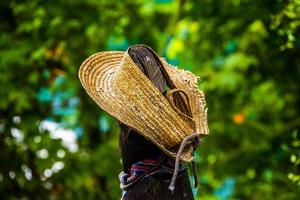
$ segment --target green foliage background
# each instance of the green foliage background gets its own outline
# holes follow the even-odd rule
[[[121,168],[116,121],[97,107],[86,94],[80,84],[77,75],[78,68],[83,60],[95,52],[107,50],[125,50],[129,45],[140,43],[148,44],[172,63],[195,73],[201,77],[199,87],[204,90],[207,99],[210,133],[197,154],[197,162],[200,174],[200,186],[196,199],[210,200],[219,199],[297,199],[300,195],[300,139],[298,131],[300,124],[300,89],[299,85],[300,69],[300,0],[223,0],[215,1],[203,0],[199,1],[183,0],[130,0],[126,1],[110,0],[27,0],[0,1],[0,156],[0,199],[119,199],[121,194],[118,181],[118,174]],[[71,149],[59,138],[70,133],[74,138]],[[46,122],[55,124],[55,130],[45,127]]]

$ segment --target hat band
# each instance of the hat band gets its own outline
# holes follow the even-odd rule
[[[188,123],[195,132],[196,123],[195,125],[195,120],[192,114],[191,109],[190,103],[190,99],[189,95],[185,91],[181,89],[176,88],[167,92],[166,97],[166,98],[171,105],[175,112],[181,116],[184,120],[188,122]]]
[[[175,166],[173,174],[170,185],[169,186],[169,190],[171,190],[173,192],[175,188],[175,184],[179,170],[180,160],[181,154],[182,156],[183,151],[188,144],[188,142],[192,142],[194,144],[193,149],[193,154],[196,149],[198,145],[200,145],[201,140],[199,136],[199,133],[194,133],[184,138],[177,153],[175,161]],[[195,167],[194,159],[192,162],[193,166],[193,170],[195,182],[195,187],[199,186],[198,185],[198,181],[196,172]]]

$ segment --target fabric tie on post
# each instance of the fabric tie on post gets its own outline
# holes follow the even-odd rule
[[[133,164],[132,165],[127,173],[123,171],[119,174],[120,187],[122,191],[122,199],[124,199],[128,192],[130,188],[134,187],[138,182],[146,179],[150,177],[151,176],[157,179],[162,179],[166,178],[168,179],[172,176],[174,169],[174,160],[170,158],[165,155],[160,155],[162,156],[155,156],[152,158],[137,162]],[[184,165],[179,165],[178,168],[178,173],[184,171],[185,169]]]

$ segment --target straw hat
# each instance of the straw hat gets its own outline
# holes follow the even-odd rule
[[[193,133],[198,133],[200,137],[208,134],[207,117],[204,94],[197,87],[197,77],[190,72],[178,69],[168,64],[165,60],[160,58],[160,61],[167,77],[172,85],[165,98],[134,62],[127,52],[115,51],[109,51],[96,53],[85,60],[82,64],[79,70],[79,77],[82,84],[88,94],[100,107],[123,123],[135,130],[156,145],[163,151],[170,156],[176,158],[176,152],[183,139]],[[193,148],[191,143],[183,153],[180,159],[188,162],[193,160]],[[178,108],[178,96],[187,105],[188,111],[184,112]],[[152,48],[146,47],[150,50],[156,55]]]

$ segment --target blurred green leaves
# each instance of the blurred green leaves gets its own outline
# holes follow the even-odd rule
[[[280,35],[285,38],[285,43],[280,46],[280,50],[290,49],[294,47],[294,46],[296,42],[299,47],[299,38],[297,34],[299,30],[300,26],[300,1],[296,0],[290,0],[286,6],[281,10],[279,12],[272,16],[272,20],[271,27],[272,29],[277,31],[279,35]]]

